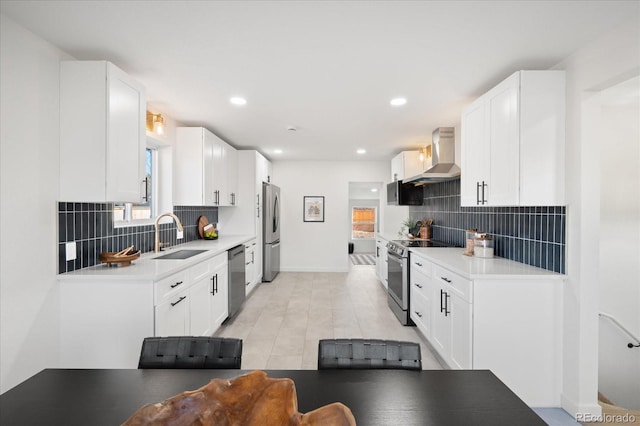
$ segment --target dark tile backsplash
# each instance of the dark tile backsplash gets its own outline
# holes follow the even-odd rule
[[[423,206],[410,206],[410,217],[414,220],[433,218],[432,235],[434,239],[461,247],[465,245],[465,231],[474,228],[491,235],[494,240],[495,255],[560,273],[565,272],[565,254],[566,208],[562,206],[528,207],[460,207],[460,179],[424,186],[424,197]]]
[[[154,251],[155,230],[153,225],[134,226],[114,228],[113,219],[113,203],[84,203],[58,202],[58,272],[62,273],[93,266],[99,263],[99,253],[118,251],[132,245],[144,252]],[[160,225],[160,241],[168,242],[172,245],[189,242],[198,239],[197,226],[198,218],[202,215],[206,216],[210,223],[218,223],[218,207],[186,206],[175,206],[173,213],[178,216],[184,228],[184,237],[181,241],[176,239],[176,226],[174,222]],[[76,260],[66,262],[65,243],[76,241]]]

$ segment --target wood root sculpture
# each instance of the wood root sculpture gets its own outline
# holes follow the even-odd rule
[[[287,378],[280,379],[270,378],[262,371],[254,371],[231,380],[212,379],[210,383],[196,390],[183,392],[160,403],[145,405],[133,414],[122,426],[162,425],[181,426],[232,426],[274,425],[283,426],[356,426],[355,419],[350,409],[341,403],[332,403],[305,414],[298,412],[297,396],[294,382]]]

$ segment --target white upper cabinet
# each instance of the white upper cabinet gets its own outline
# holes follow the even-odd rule
[[[178,127],[177,131],[174,160],[174,188],[173,199],[174,205],[188,205],[231,206],[236,205],[237,195],[237,150],[203,127]]]
[[[462,115],[461,163],[462,167],[461,186],[461,206],[517,206],[564,205],[564,139],[565,117],[565,83],[563,71],[518,71],[478,99],[465,109]]]
[[[395,156],[391,161],[391,181],[402,180],[421,174],[424,170],[423,163],[419,157],[419,151],[403,151]]]
[[[236,149],[229,146],[229,148],[226,152],[226,162],[225,160],[226,167],[226,200],[229,206],[236,206],[238,202],[237,198],[238,188],[238,153]]]
[[[60,200],[97,202],[114,201],[141,202],[144,194],[145,128],[146,101],[144,88],[116,66],[106,61],[62,61],[60,72]]]

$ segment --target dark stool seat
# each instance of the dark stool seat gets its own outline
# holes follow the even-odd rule
[[[324,339],[319,341],[318,354],[318,369],[399,369],[422,370],[420,347],[418,343],[412,342],[372,339]]]
[[[209,337],[197,337],[181,336],[179,337],[149,337],[144,339],[141,352],[138,369],[241,369],[242,340],[233,338]]]

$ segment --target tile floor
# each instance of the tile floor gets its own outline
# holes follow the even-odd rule
[[[243,338],[242,369],[316,369],[318,340],[324,338],[374,338],[413,341],[421,344],[423,369],[442,369],[416,328],[402,326],[387,306],[387,293],[377,280],[374,266],[352,266],[348,273],[313,273],[281,272],[273,282],[260,284],[247,299],[241,310],[234,319],[227,322],[219,329],[216,336]]]
[[[281,272],[273,282],[260,284],[248,298],[237,316],[223,325],[216,334],[217,336],[243,338],[242,369],[316,369],[318,340],[324,338],[375,338],[414,341],[421,344],[423,369],[442,369],[441,365],[428,347],[416,328],[402,326],[388,308],[386,291],[376,279],[374,266],[351,266],[348,273],[317,273]],[[561,408],[532,408],[548,425],[559,426],[580,425]]]

